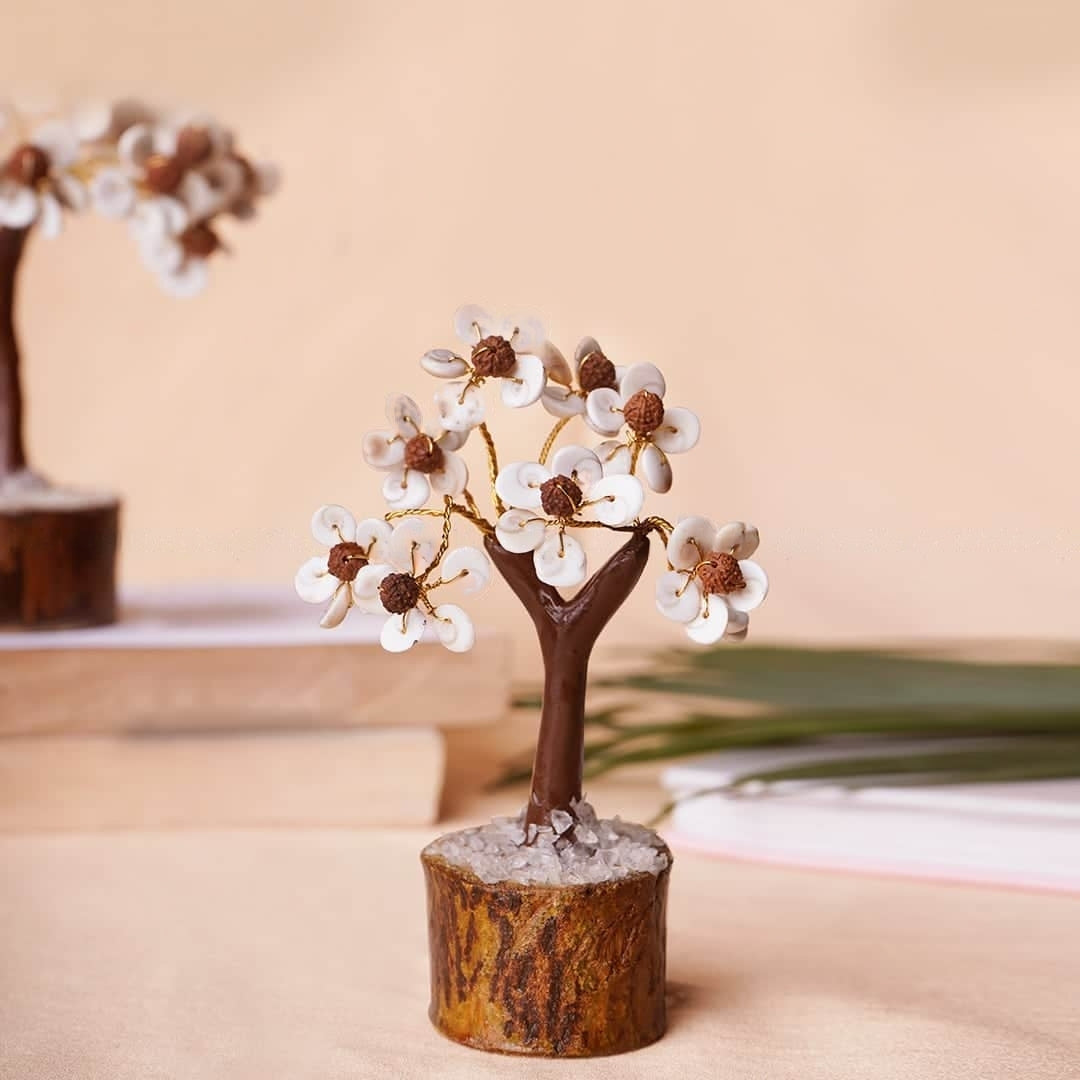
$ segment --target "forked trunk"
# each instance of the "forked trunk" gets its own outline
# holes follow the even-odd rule
[[[571,802],[581,798],[584,761],[584,720],[588,663],[595,642],[612,616],[633,591],[648,561],[649,541],[646,532],[637,530],[571,600],[563,600],[557,589],[537,579],[531,554],[508,553],[492,536],[484,541],[494,564],[527,609],[536,627],[545,668],[544,696],[526,822],[546,826],[554,809],[573,814]]]

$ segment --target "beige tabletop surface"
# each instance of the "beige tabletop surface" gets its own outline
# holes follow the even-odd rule
[[[621,1057],[568,1063],[492,1056],[462,1048],[441,1038],[428,1024],[424,896],[418,850],[437,830],[255,830],[0,836],[0,1079],[5,1080],[337,1080],[347,1078],[730,1078],[801,1080],[978,1080],[1080,1078],[1080,901],[1068,897],[784,869],[675,853],[669,925],[670,1031],[658,1045]],[[646,816],[658,802],[654,783],[623,780],[597,784],[591,796],[600,809]],[[508,809],[508,797],[485,795],[451,808],[465,822]]]

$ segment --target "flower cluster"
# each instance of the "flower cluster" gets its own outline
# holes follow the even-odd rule
[[[673,526],[660,517],[642,517],[646,487],[663,494],[673,485],[670,455],[692,450],[701,437],[699,418],[689,409],[666,405],[667,380],[653,363],[616,366],[593,337],[582,338],[569,363],[534,318],[501,319],[471,305],[458,310],[453,327],[466,349],[435,348],[422,355],[421,368],[447,383],[433,395],[438,423],[426,424],[418,404],[407,395],[393,394],[386,405],[390,429],[370,432],[362,440],[362,455],[370,466],[385,473],[383,495],[390,508],[384,518],[357,522],[341,507],[324,507],[314,515],[313,532],[330,554],[304,563],[295,582],[303,600],[329,604],[322,625],[336,626],[351,607],[387,615],[381,639],[389,651],[402,651],[418,641],[429,624],[446,647],[459,651],[472,647],[473,624],[458,606],[430,601],[429,592],[467,576],[468,592],[480,587],[490,578],[490,564],[479,548],[449,548],[454,519],[467,520],[491,543],[510,553],[531,554],[536,581],[559,589],[580,586],[588,576],[586,551],[574,532],[596,528],[639,534],[658,533],[665,541],[669,569],[655,586],[659,612],[685,627],[689,639],[702,644],[746,637],[749,613],[765,599],[768,579],[751,557],[758,545],[757,529],[737,522],[718,528],[704,517],[686,517]],[[537,458],[500,466],[486,421],[485,385],[497,381],[503,403],[513,409],[539,403],[558,420]],[[495,516],[484,518],[469,487],[470,472],[460,452],[475,429],[486,449]],[[593,447],[571,443],[551,453],[563,427],[576,418],[602,439]],[[439,517],[444,524],[441,544],[425,536],[424,524]],[[434,494],[442,508],[427,507]]]
[[[394,525],[378,518],[359,522],[344,508],[330,504],[317,510],[311,522],[314,539],[329,548],[327,555],[312,557],[300,567],[294,582],[301,599],[313,603],[328,604],[320,624],[328,629],[341,624],[350,608],[387,615],[381,634],[381,643],[388,652],[404,652],[421,639],[430,621],[441,642],[453,652],[469,651],[476,637],[469,615],[456,604],[433,604],[431,592],[463,579],[463,592],[472,593],[481,590],[490,580],[490,562],[478,548],[437,546],[418,518],[407,518]],[[440,577],[431,580],[435,568],[440,567]]]
[[[273,166],[255,163],[236,149],[233,134],[211,118],[194,115],[166,115],[134,101],[83,107],[65,119],[50,121],[18,142],[0,168],[0,225],[15,229],[37,228],[50,237],[62,231],[63,211],[80,212],[90,207],[106,218],[127,221],[141,257],[168,293],[188,297],[201,291],[208,279],[207,259],[225,248],[217,224],[224,215],[245,221],[255,214],[257,201],[277,188],[278,174]]]

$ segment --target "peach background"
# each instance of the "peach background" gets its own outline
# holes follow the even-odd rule
[[[676,461],[676,489],[653,512],[749,518],[760,526],[774,593],[753,624],[758,638],[965,636],[1077,637],[1080,581],[1075,565],[1077,416],[1080,187],[1080,10],[1061,1],[987,5],[970,0],[819,0],[815,3],[271,3],[55,3],[0,16],[0,62],[13,90],[77,96],[130,92],[208,107],[236,126],[250,151],[279,159],[288,182],[257,226],[233,231],[238,256],[219,265],[209,294],[186,304],[159,295],[119,227],[79,220],[60,243],[35,242],[26,267],[22,313],[34,459],[57,479],[117,488],[127,499],[123,570],[127,580],[249,579],[286,582],[311,549],[306,520],[322,500],[379,512],[378,479],[359,458],[361,432],[381,424],[385,392],[400,388],[428,405],[435,385],[415,364],[425,347],[451,343],[450,316],[461,301],[539,313],[564,349],[593,332],[617,362],[653,359],[669,373],[669,403],[697,406],[706,424],[698,450]],[[549,419],[539,410],[494,413],[504,460],[535,454]],[[651,588],[640,590],[608,640],[679,641],[679,631],[652,613]],[[527,640],[532,632],[504,589],[473,610]]]

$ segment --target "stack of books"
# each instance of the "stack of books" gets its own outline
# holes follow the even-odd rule
[[[444,730],[492,724],[507,712],[510,695],[509,645],[502,637],[480,635],[471,653],[451,654],[436,642],[421,642],[404,656],[389,656],[377,643],[384,618],[353,615],[334,632],[318,628],[318,613],[285,590],[259,587],[197,587],[129,593],[117,625],[87,630],[0,635],[0,830],[296,825],[424,825],[437,819],[445,765]]]

